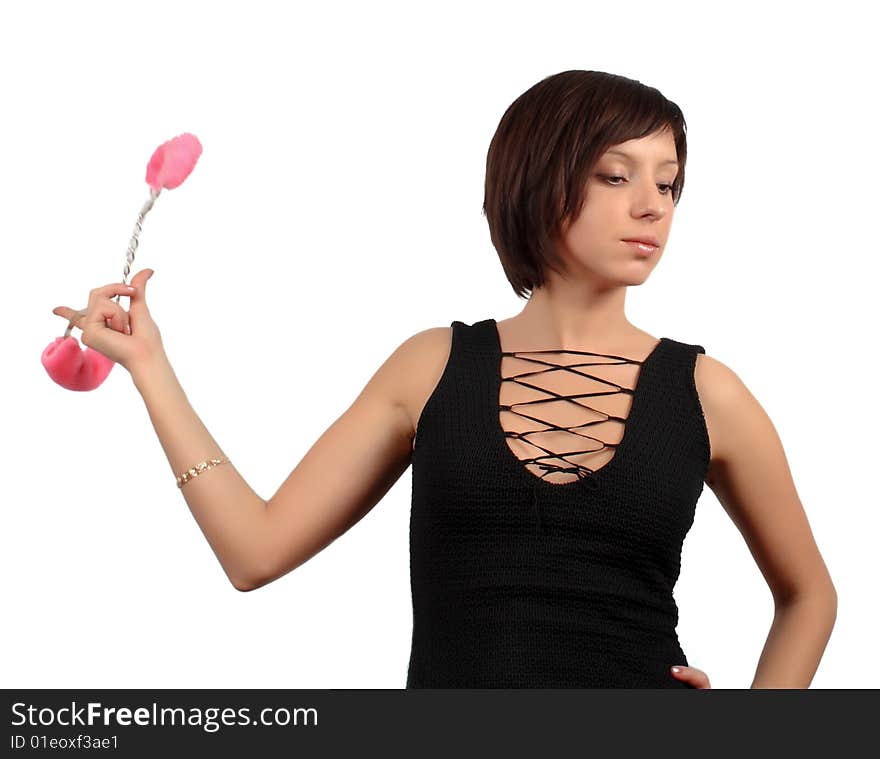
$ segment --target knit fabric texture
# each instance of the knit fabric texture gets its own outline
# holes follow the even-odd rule
[[[610,461],[594,468],[532,450],[531,465],[507,445],[509,436],[536,442],[537,438],[509,434],[499,418],[503,352],[494,318],[470,324],[452,321],[452,348],[443,373],[420,415],[412,458],[412,502],[410,524],[410,558],[413,629],[406,688],[689,688],[670,673],[670,666],[689,664],[677,637],[678,610],[672,593],[679,575],[682,543],[692,524],[710,459],[709,437],[694,380],[696,354],[705,348],[663,337],[639,366],[630,407]],[[569,472],[568,481],[561,484],[534,472]],[[515,407],[530,418],[543,419],[537,405]],[[596,450],[596,443],[571,446],[571,450]],[[602,438],[585,427],[576,431]]]

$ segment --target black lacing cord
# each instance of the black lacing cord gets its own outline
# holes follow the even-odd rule
[[[508,356],[546,366],[547,368],[500,378],[502,382],[511,381],[554,397],[524,401],[508,405],[499,403],[499,409],[513,413],[546,426],[550,429],[530,430],[523,432],[504,431],[505,437],[522,440],[528,444],[543,451],[546,455],[521,460],[524,465],[532,464],[543,470],[542,479],[552,472],[576,474],[582,480],[598,471],[568,460],[564,457],[588,453],[596,453],[607,448],[617,448],[618,443],[608,443],[575,430],[611,420],[626,423],[626,418],[611,415],[576,401],[580,398],[625,393],[633,396],[634,390],[584,372],[576,371],[578,367],[598,365],[603,366],[614,366],[626,363],[640,365],[645,362],[614,355],[570,350],[544,350],[540,351],[524,351],[502,352],[501,356]],[[517,411],[513,407],[551,402],[556,400],[565,400],[605,416],[606,418],[568,427],[561,427],[552,422]],[[555,369],[563,369],[579,376],[590,378],[607,385],[613,386],[615,390],[602,392],[561,395],[549,389],[523,382],[520,378],[544,373]],[[554,430],[568,432],[601,443],[601,448],[558,454],[525,438],[530,435]],[[533,354],[566,353],[620,359],[616,362],[588,362],[565,365],[542,360],[522,357],[521,353]],[[550,463],[544,463],[543,459],[561,459],[570,465],[565,467]]]

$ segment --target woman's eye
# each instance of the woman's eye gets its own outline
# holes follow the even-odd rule
[[[669,184],[662,184],[657,186],[664,189],[663,194],[669,194],[673,188],[673,185]],[[626,181],[624,177],[616,176],[605,176],[602,178],[611,183],[611,180],[617,180]],[[614,184],[612,186],[618,186],[620,185]]]

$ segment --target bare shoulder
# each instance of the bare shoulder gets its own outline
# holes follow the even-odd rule
[[[780,435],[768,414],[737,373],[723,362],[701,354],[698,359],[694,374],[713,448],[706,482],[744,538],[770,588],[776,605],[814,597],[823,616],[833,622],[837,607],[837,593],[818,548],[804,508],[798,494]]]
[[[391,386],[389,391],[393,396],[397,405],[406,413],[411,441],[414,441],[417,426],[422,410],[443,374],[450,354],[452,338],[452,328],[448,326],[429,328],[416,333],[404,341],[394,352],[385,365],[387,381]]]
[[[744,421],[749,420],[755,423],[766,423],[767,419],[763,409],[738,374],[730,367],[718,359],[706,354],[698,354],[693,376],[705,419],[711,447],[711,458],[707,482],[712,483],[714,470],[729,458],[733,449],[742,442],[737,437],[736,430],[742,429]]]

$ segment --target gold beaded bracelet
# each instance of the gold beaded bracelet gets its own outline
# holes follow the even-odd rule
[[[223,463],[231,463],[227,458],[214,458],[202,462],[185,472],[177,478],[177,484],[178,488],[182,488],[184,484],[198,475]]]

